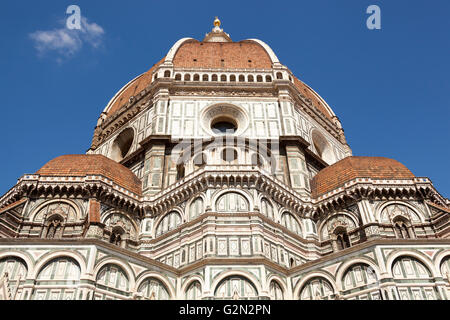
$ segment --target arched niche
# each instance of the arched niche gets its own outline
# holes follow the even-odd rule
[[[26,262],[21,259],[22,258],[11,256],[13,257],[5,257],[0,259],[0,278],[6,274],[8,274],[8,279],[12,281],[25,280],[27,276],[28,271],[27,267]]]
[[[70,257],[65,257],[63,256],[55,258],[44,264],[37,274],[35,286],[33,290],[32,299],[37,300],[73,300],[77,299],[76,294],[80,279],[81,269],[77,261]]]
[[[137,240],[138,234],[138,226],[126,215],[120,212],[112,212],[107,214],[102,217],[102,223],[112,231],[110,232],[116,231],[120,231],[121,236],[123,240],[128,239]]]
[[[311,279],[306,282],[303,286],[300,292],[299,299],[302,300],[329,300],[334,293],[333,287],[330,282],[326,279],[318,276]]]
[[[434,282],[434,280],[431,272],[426,265],[417,259],[411,256],[399,256],[392,262],[392,273],[394,281],[402,285],[397,287],[399,298],[402,300],[437,300],[437,293],[434,286],[429,286],[429,284]]]
[[[335,156],[331,145],[323,135],[323,134],[318,131],[318,130],[313,130],[311,138],[312,138],[313,145],[319,157],[327,163],[332,165],[335,161]]]
[[[31,220],[36,223],[43,223],[48,220],[55,216],[61,217],[64,221],[64,223],[73,223],[82,218],[76,205],[70,201],[64,200],[58,200],[56,201],[46,202],[38,207],[34,213],[30,217]]]
[[[172,211],[164,216],[160,221],[157,226],[155,230],[155,236],[160,236],[164,234],[177,228],[182,223],[182,219],[181,215],[177,212],[176,211]]]
[[[111,148],[110,158],[117,162],[119,162],[125,158],[128,154],[131,149],[134,139],[134,130],[131,128],[127,128],[120,133],[114,141]]]
[[[249,300],[258,298],[258,293],[256,287],[251,281],[244,277],[240,276],[230,276],[220,281],[216,288],[214,295],[216,299],[235,300]]]
[[[266,198],[262,198],[261,201],[260,212],[265,216],[272,220],[274,220],[275,216],[274,213],[274,209],[271,202],[267,199]]]
[[[249,126],[249,117],[246,110],[234,104],[214,104],[209,106],[203,110],[200,116],[201,122],[204,132],[205,132],[213,136],[221,136],[225,134],[231,134],[237,136],[241,135],[246,131]]]
[[[79,281],[81,273],[80,267],[77,261],[69,257],[58,257],[45,264],[43,268],[39,272],[37,278],[38,281]]]
[[[392,266],[392,272],[394,279],[428,279],[433,277],[430,271],[423,263],[413,257],[406,256],[402,256],[397,258],[394,262]]]
[[[190,204],[189,211],[189,219],[192,220],[193,220],[198,217],[202,214],[204,213],[204,202],[203,198],[199,197],[198,197]]]
[[[442,260],[440,264],[440,269],[442,277],[446,279],[450,284],[450,255],[449,255],[442,259]]]
[[[249,204],[246,198],[242,195],[238,193],[234,192],[229,192],[224,194],[219,197],[216,203],[216,208],[217,212],[224,212],[228,213],[241,212],[249,212]]]
[[[362,263],[356,263],[348,268],[345,272],[342,279],[342,287],[344,291],[352,290],[352,292],[357,291],[365,290],[372,287],[377,284],[377,278],[375,270],[370,266],[366,264]]]
[[[296,234],[301,236],[302,234],[302,232],[301,227],[299,222],[292,214],[288,212],[284,212],[281,217],[281,225],[282,225],[292,232]]]
[[[100,289],[104,291],[118,294],[127,296],[130,289],[130,284],[129,279],[125,271],[121,267],[117,265],[112,263],[108,263],[101,268],[97,274],[96,279],[97,285]]]
[[[201,284],[200,282],[196,280],[197,281],[193,281],[188,287],[186,291],[185,298],[187,300],[201,300],[202,296],[202,289]]]
[[[417,223],[421,223],[423,220],[416,211],[406,204],[396,202],[392,203],[386,205],[381,208],[380,216],[379,218],[381,223],[391,224],[397,219],[402,218],[406,220],[411,222],[412,224]]]
[[[269,292],[271,300],[284,300],[284,294],[283,290],[281,286],[277,281],[273,280],[270,283],[269,288]]]
[[[356,218],[350,214],[346,212],[340,212],[331,216],[325,220],[320,224],[319,229],[320,240],[323,241],[329,240],[332,236],[336,234],[337,229],[344,229],[347,233],[357,227],[358,223]]]
[[[151,277],[150,277],[146,279],[139,285],[138,292],[141,293],[144,298],[150,300],[168,300],[170,299],[170,295],[168,290],[164,284],[159,280],[155,278]]]

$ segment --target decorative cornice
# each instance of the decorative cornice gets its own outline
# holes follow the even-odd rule
[[[66,177],[42,177],[38,175],[24,175],[14,187],[0,199],[0,208],[7,206],[25,197],[38,197],[43,195],[53,197],[81,197],[85,198],[94,197],[120,207],[141,213],[145,212],[151,216],[157,216],[164,213],[195,195],[209,188],[253,188],[270,195],[272,199],[303,218],[316,218],[346,207],[351,203],[363,199],[382,200],[410,198],[424,199],[444,208],[446,207],[444,199],[436,190],[429,179],[416,177],[412,179],[381,180],[366,178],[357,178],[346,183],[340,187],[317,198],[301,195],[259,167],[248,165],[207,165],[153,196],[140,196],[125,189],[104,176]]]

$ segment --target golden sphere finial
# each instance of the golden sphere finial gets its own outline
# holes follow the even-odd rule
[[[215,27],[220,27],[221,25],[221,21],[217,18],[219,17],[215,17],[214,24]]]

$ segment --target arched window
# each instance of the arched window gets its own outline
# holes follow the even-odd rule
[[[222,195],[217,201],[216,208],[218,212],[248,212],[249,210],[249,206],[248,202],[245,198],[245,197],[238,193],[231,192],[224,195]]]
[[[75,204],[70,204],[65,201],[52,201],[40,208],[36,213],[32,219],[34,223],[44,224],[48,226],[50,221],[54,218],[60,217],[60,221],[68,223],[67,222],[71,223],[75,222],[79,219],[77,214],[77,210],[75,208]],[[47,236],[47,232],[43,232],[43,237]]]
[[[230,78],[230,82],[236,82],[236,76],[235,75],[231,75]]]
[[[257,78],[257,82],[263,82],[263,77],[260,75],[258,75]]]
[[[176,74],[175,79],[177,81],[181,81],[182,79],[182,78],[181,74]]]
[[[266,82],[272,82],[272,77],[269,75],[267,75],[266,78]]]
[[[212,81],[216,81],[217,83],[218,79],[218,75],[214,74],[213,73],[211,80]]]
[[[278,79],[283,79],[283,76],[281,72],[279,72],[276,74],[277,78]]]
[[[393,224],[394,222],[394,228],[398,239],[407,239],[411,238],[410,233],[408,226],[409,222],[406,219],[398,217],[394,219]]]
[[[199,81],[200,80],[200,76],[197,74],[195,74],[193,78],[194,81]]]
[[[203,81],[209,81],[209,78],[207,74],[204,74],[202,78]]]
[[[167,70],[166,72],[165,70],[164,77],[166,78],[170,78],[171,74],[171,72]]]
[[[115,245],[120,246],[122,242],[123,236],[125,232],[121,227],[115,227],[112,231],[110,237],[110,243]]]
[[[350,247],[351,245],[351,243],[348,235],[345,229],[343,228],[338,228],[335,232],[338,250],[342,250]]]
[[[49,219],[47,223],[47,227],[46,238],[49,239],[60,238],[62,235],[62,230],[63,218],[58,215],[55,215]]]
[[[221,80],[222,82],[226,82],[227,80],[227,76],[225,75],[221,75]]]
[[[102,223],[107,227],[107,230],[111,230],[109,234],[104,233],[109,239],[110,243],[120,246],[125,243],[125,239],[137,240],[138,232],[139,227],[126,215],[119,212],[115,212],[111,214],[104,216],[104,219],[102,219]]]
[[[190,207],[190,220],[192,220],[196,218],[201,215],[204,211],[204,204],[203,199],[199,197],[193,201]]]
[[[184,79],[184,81],[190,81],[191,79],[191,78],[190,74],[185,74]]]
[[[254,82],[254,76],[253,75],[249,75],[248,78],[248,82]]]
[[[138,292],[140,292],[145,299],[150,300],[169,300],[170,296],[168,291],[165,285],[159,280],[155,278],[148,278],[142,282],[139,287]]]
[[[292,214],[286,212],[282,215],[281,222],[282,225],[292,232],[296,233],[296,234],[300,235],[302,234],[300,225],[298,221],[296,220]]]
[[[179,214],[175,211],[168,214],[163,218],[159,224],[156,229],[156,236],[159,236],[177,228],[181,223],[182,221],[180,214]]]
[[[243,75],[239,75],[239,82],[245,82],[245,76]]]

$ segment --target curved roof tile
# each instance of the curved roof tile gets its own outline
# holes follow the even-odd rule
[[[405,166],[396,160],[380,157],[362,157],[350,156],[320,171],[314,178],[311,183],[312,191],[312,197],[316,198],[335,189],[356,178],[389,179],[410,179],[415,177],[413,173]]]
[[[142,192],[142,185],[140,179],[130,170],[124,166],[102,155],[64,155],[51,160],[35,173],[41,176],[60,177],[83,177],[89,175],[101,175],[106,177],[113,181],[118,185],[140,196]]]

